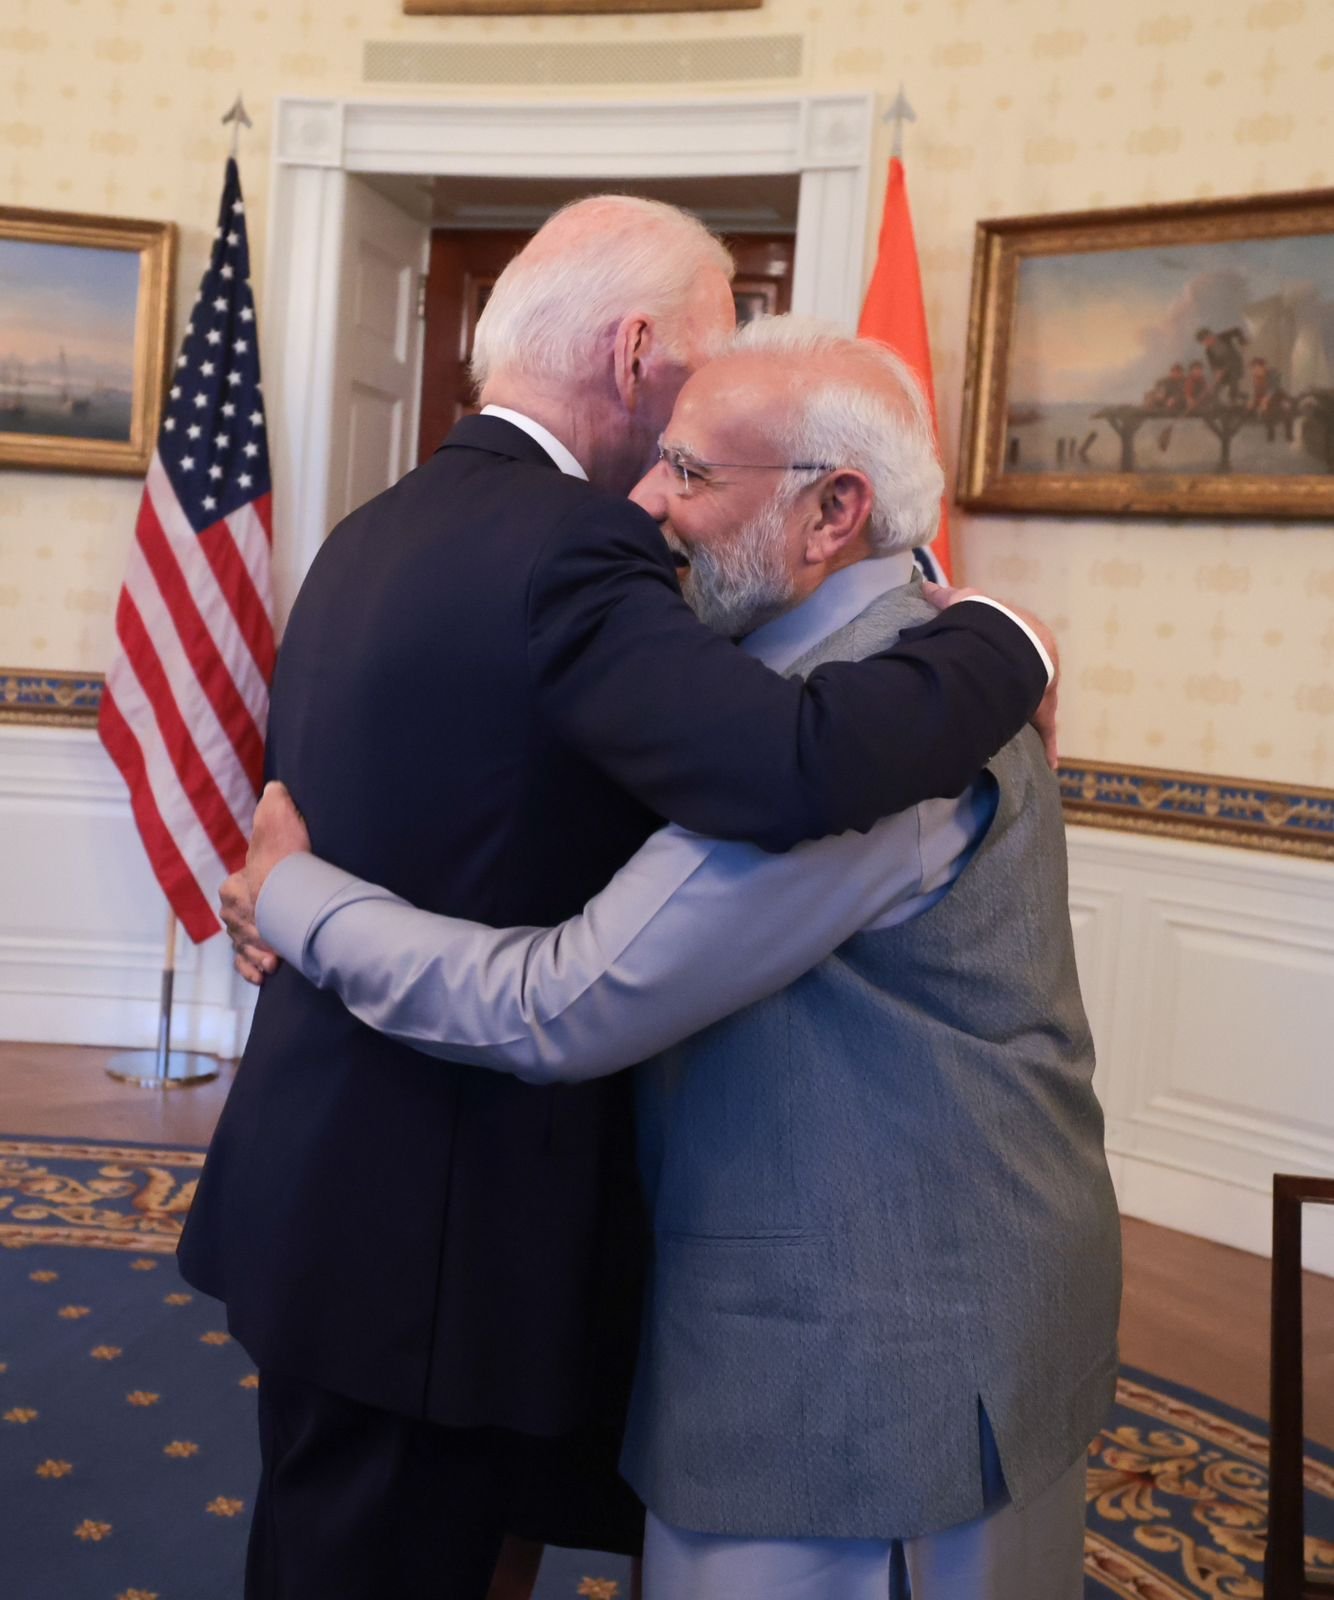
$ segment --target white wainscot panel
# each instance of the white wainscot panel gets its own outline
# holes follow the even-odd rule
[[[1152,898],[1148,904],[1149,1044],[1136,1114],[1146,1126],[1198,1135],[1207,1126],[1227,1146],[1288,1159],[1296,1152],[1334,1165],[1334,1096],[1321,1070],[1331,1056],[1331,999],[1334,995],[1334,929],[1213,908]]]
[[[1334,1173],[1334,868],[1330,864],[1085,828],[1070,829],[1071,905],[1081,977],[1099,1055],[1098,1089],[1107,1117],[1107,1147],[1122,1209],[1130,1215],[1266,1255],[1270,1248],[1272,1175],[1276,1172]],[[1334,1213],[1311,1206],[1305,1220],[1307,1265],[1334,1275]]]
[[[0,1039],[150,1048],[156,1041],[167,909],[142,850],[123,783],[91,730],[0,727]],[[231,971],[227,941],[222,936],[196,948],[182,932],[178,937],[173,1044],[225,1057],[236,1055],[252,1008]]]

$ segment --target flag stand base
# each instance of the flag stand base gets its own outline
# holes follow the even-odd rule
[[[152,1050],[144,1049],[122,1052],[112,1057],[106,1067],[107,1074],[114,1080],[136,1087],[163,1090],[191,1087],[215,1080],[219,1074],[218,1062],[213,1058],[199,1053],[172,1051],[171,1046],[171,1027],[175,969],[175,916],[169,914],[164,969],[162,975],[157,1046]]]
[[[164,1090],[193,1087],[215,1080],[219,1074],[218,1064],[213,1058],[191,1052],[171,1052],[163,1072],[161,1056],[155,1050],[140,1050],[121,1053],[112,1057],[106,1067],[108,1076],[119,1082],[142,1088]]]

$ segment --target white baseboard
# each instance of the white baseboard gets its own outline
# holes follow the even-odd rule
[[[52,1043],[149,1050],[156,1046],[161,1006],[156,1002],[88,996],[73,997],[66,995],[0,996],[0,1037],[13,1042]],[[226,1061],[237,1060],[244,1042],[243,1025],[234,1008],[209,1005],[176,1003],[172,1009],[171,1049],[197,1052]]]
[[[1270,1191],[1254,1190],[1224,1179],[1130,1156],[1109,1149],[1109,1159],[1120,1209],[1124,1215],[1266,1257],[1271,1253],[1272,1215]],[[1334,1277],[1334,1208],[1307,1207],[1303,1219],[1303,1264],[1308,1270]]]

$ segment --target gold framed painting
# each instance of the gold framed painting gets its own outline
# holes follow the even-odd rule
[[[1006,512],[1119,513],[1316,519],[1334,516],[1334,190],[983,222],[977,225],[958,499],[969,509]]]
[[[146,473],[160,423],[169,352],[168,336],[174,265],[174,224],[0,207],[0,467],[137,475]]]
[[[563,15],[619,15],[684,12],[709,12],[759,9],[764,0],[403,0],[404,13],[410,15],[496,16],[509,15],[540,16]]]

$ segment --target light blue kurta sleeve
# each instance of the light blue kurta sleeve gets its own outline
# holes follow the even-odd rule
[[[551,929],[498,929],[423,911],[308,854],[289,857],[270,873],[257,905],[258,928],[267,943],[318,987],[332,990],[367,1025],[429,1055],[505,1070],[533,1082],[571,1082],[605,1075],[643,1059],[793,981],[859,930],[897,920],[911,905],[929,903],[949,883],[972,838],[971,811],[961,802],[937,802],[884,820],[871,830],[818,840],[777,856],[746,844],[706,839],[671,825],[657,832],[580,914]]]

